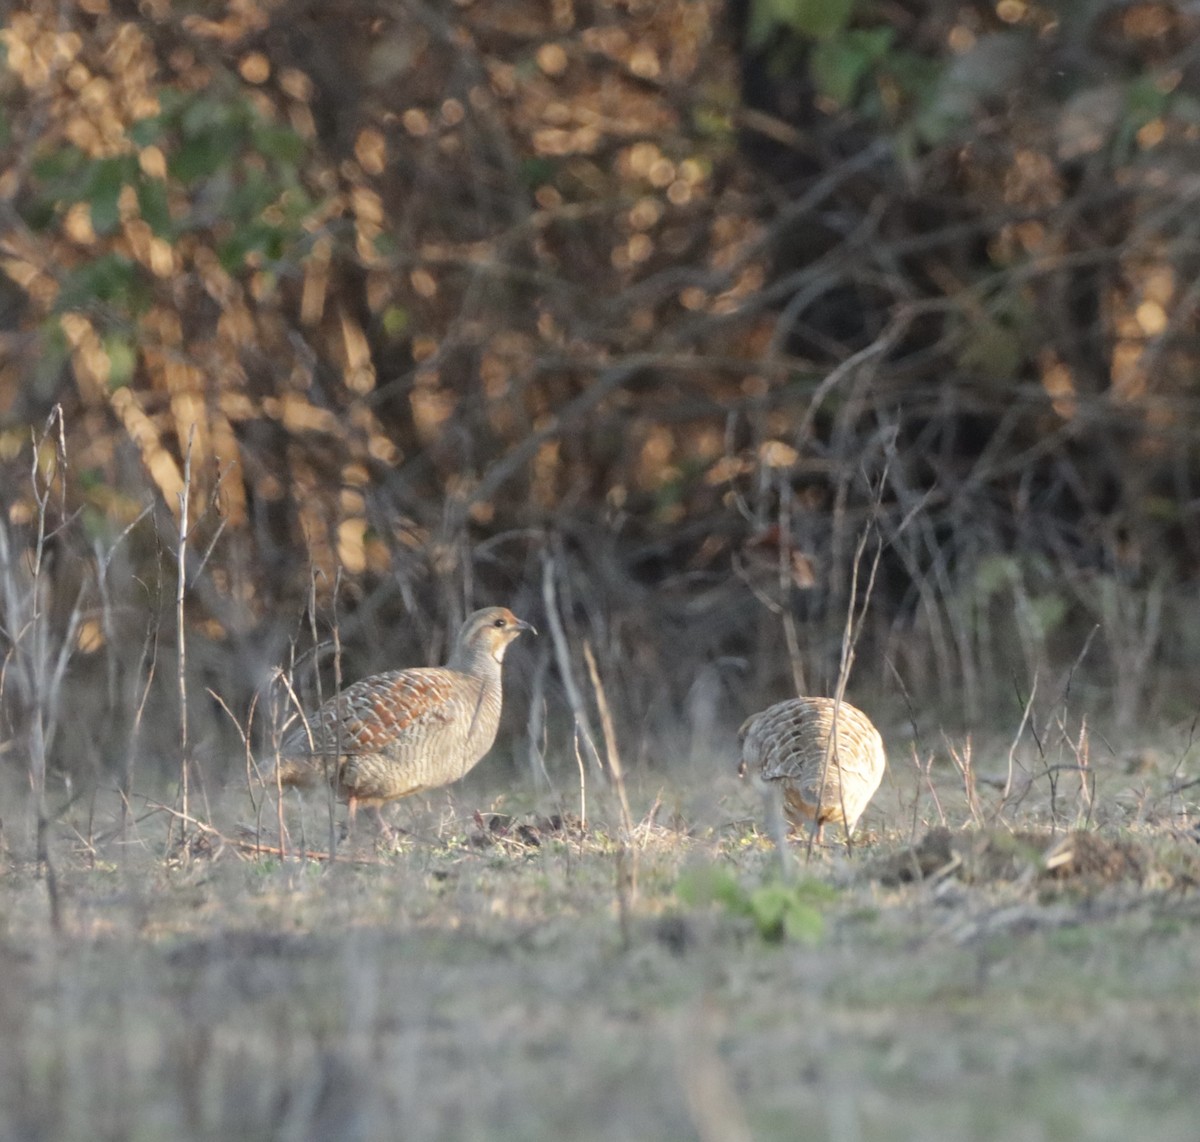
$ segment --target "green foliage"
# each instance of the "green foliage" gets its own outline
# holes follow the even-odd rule
[[[159,237],[170,237],[172,232],[169,199],[166,184],[158,179],[139,179],[135,185],[139,212],[144,221],[148,224],[155,235]]]
[[[756,49],[764,46],[778,30],[783,29],[808,39],[825,40],[841,32],[848,23],[855,5],[855,0],[751,0],[747,34],[749,46]]]
[[[185,192],[193,210],[182,218],[184,228],[204,227],[213,219],[239,227],[266,226],[276,231],[281,243],[294,235],[300,220],[313,206],[300,181],[301,166],[308,154],[308,143],[290,129],[268,121],[236,92],[186,96],[170,91],[163,96],[161,114],[135,125],[130,134],[143,145],[153,142],[167,154],[169,175]],[[246,243],[246,251],[265,247],[261,236]],[[275,206],[280,216],[267,223],[263,215]]]
[[[869,29],[851,29],[817,43],[813,50],[810,61],[810,74],[817,88],[821,93],[841,106],[851,105],[865,76],[885,58],[894,40],[893,28],[883,26]]]
[[[37,157],[30,182],[31,192],[21,204],[24,219],[37,232],[53,228],[77,202],[87,205],[93,231],[103,240],[121,226],[121,195],[127,186],[134,192],[138,213],[156,236],[173,242],[185,233],[222,235],[215,244],[222,263],[234,275],[266,262],[300,256],[308,238],[302,224],[314,205],[301,180],[301,165],[308,156],[308,143],[289,128],[268,121],[236,90],[211,90],[199,95],[165,90],[158,114],[132,124],[127,135],[138,148],[157,146],[167,159],[167,179],[145,173],[135,153],[93,159],[74,146],[60,146]],[[138,314],[149,302],[150,278],[137,263],[99,247],[94,258],[64,272],[56,309],[67,312],[100,301],[128,314]],[[118,348],[113,377],[122,376],[131,365]]]
[[[64,333],[58,320],[50,320],[42,323],[39,331],[40,351],[37,358],[32,383],[32,391],[41,396],[46,396],[55,390],[59,377],[69,358],[69,347]]]
[[[109,385],[114,389],[129,382],[133,375],[136,365],[136,349],[128,337],[114,332],[104,336],[103,343],[110,365]]]
[[[389,338],[398,339],[407,333],[410,323],[410,316],[408,310],[402,306],[392,305],[387,308],[382,315],[381,322],[384,331]]]
[[[689,870],[679,881],[675,892],[683,902],[695,907],[717,904],[733,915],[750,919],[763,940],[773,943],[789,940],[810,944],[818,942],[823,934],[824,925],[821,908],[837,898],[836,891],[820,881],[805,879],[794,882],[770,879],[753,888],[745,887],[732,871],[724,867],[710,866]]]
[[[139,311],[143,308],[145,295],[144,279],[137,265],[127,257],[117,254],[105,254],[81,265],[64,275],[57,305],[59,312],[85,308],[93,302],[118,303],[128,310]]]
[[[550,159],[543,157],[529,157],[522,160],[519,167],[519,176],[522,184],[528,188],[532,188],[553,182],[557,167]]]
[[[975,572],[974,585],[978,597],[986,601],[1008,596],[1010,592],[1018,592],[1028,597],[1039,598],[1039,588],[1049,588],[1054,599],[1059,599],[1061,586],[1053,567],[1044,558],[1027,555],[1015,556],[1004,554],[991,554],[980,560]]]
[[[118,157],[106,158],[91,161],[84,168],[84,182],[80,190],[80,200],[88,203],[92,226],[97,234],[105,235],[113,232],[120,222],[118,201],[123,186],[134,181],[137,176],[137,163],[134,155],[123,155]]]
[[[1129,127],[1134,131],[1166,113],[1170,96],[1162,89],[1158,76],[1152,73],[1147,73],[1132,80],[1126,89],[1126,114]]]
[[[974,311],[962,315],[957,356],[958,364],[969,373],[996,381],[1012,381],[1020,374],[1023,363],[1035,348],[1031,343],[1038,329],[1038,315],[1029,298],[1016,289],[1003,292],[987,303],[983,312]]]
[[[902,123],[912,119],[924,122],[923,132],[941,132],[958,119],[961,108],[940,106],[947,69],[939,62],[896,45],[894,27],[881,23],[866,27],[851,27],[856,8],[855,0],[835,0],[829,4],[816,0],[757,0],[751,5],[747,28],[747,44],[754,49],[770,48],[772,67],[778,73],[805,66],[818,94],[839,107],[855,109],[875,121],[894,120],[899,109]],[[891,98],[885,99],[880,93],[881,84],[889,88]]]
[[[999,31],[981,36],[971,49],[958,57],[915,50],[897,42],[896,28],[874,11],[852,0],[754,0],[750,7],[746,35],[749,48],[768,51],[774,72],[805,68],[818,95],[830,103],[896,129],[900,148],[910,152],[951,141],[970,127],[983,103],[1002,97],[1011,90],[1030,51],[1030,37],[1023,31]],[[1151,76],[1129,92],[1132,132],[1159,113],[1165,97]]]
[[[1016,616],[1030,637],[1042,643],[1062,628],[1070,612],[1069,602],[1055,573],[1040,559],[1028,556],[1018,557],[995,553],[980,560],[974,574],[973,591],[977,603],[986,606],[994,603],[1007,607],[1016,604]]]
[[[283,257],[286,247],[285,236],[279,227],[262,221],[254,221],[236,228],[230,237],[218,245],[218,256],[223,267],[231,273],[237,273],[255,254],[273,262]]]
[[[942,60],[897,47],[888,52],[879,62],[878,73],[881,79],[895,90],[894,106],[888,107],[876,92],[863,91],[861,109],[869,118],[903,127],[907,124],[920,122],[922,114],[934,99],[940,87],[945,67]],[[916,141],[901,135],[900,143],[904,145]]]
[[[1139,130],[1151,122],[1167,114],[1173,107],[1174,100],[1160,87],[1159,77],[1151,72],[1133,78],[1124,88],[1124,103],[1123,112],[1113,132],[1112,143],[1113,158],[1119,163],[1130,162],[1137,150],[1136,137]]]

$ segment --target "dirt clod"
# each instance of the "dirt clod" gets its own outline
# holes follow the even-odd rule
[[[1145,843],[1125,838],[1111,839],[1085,830],[1057,833],[1049,830],[999,831],[953,831],[944,827],[931,828],[918,843],[887,858],[876,867],[872,874],[884,884],[895,885],[952,876],[968,884],[1024,879],[1076,884],[1091,888],[1122,882],[1142,883],[1155,863],[1153,854]]]

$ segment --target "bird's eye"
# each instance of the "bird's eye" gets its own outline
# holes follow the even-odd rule
[[[503,629],[507,624],[505,619],[502,617],[496,619],[493,625],[497,628]]]

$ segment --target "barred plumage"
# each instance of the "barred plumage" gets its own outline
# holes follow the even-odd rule
[[[748,718],[739,731],[742,758],[738,773],[749,776],[767,797],[782,793],[784,809],[794,829],[815,826],[819,840],[826,822],[844,823],[846,834],[851,833],[880,783],[887,763],[881,736],[868,717],[850,704],[823,697],[801,697],[780,702]]]
[[[473,613],[463,624],[450,659],[445,667],[416,668],[380,673],[354,683],[292,728],[280,747],[278,778],[283,786],[312,787],[327,779],[336,783],[338,794],[348,805],[351,824],[359,804],[377,812],[383,803],[457,781],[482,759],[495,741],[502,705],[501,666],[507,646],[523,631],[537,631],[506,608],[493,606]]]

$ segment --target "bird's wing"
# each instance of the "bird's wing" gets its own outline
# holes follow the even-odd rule
[[[774,714],[769,721],[762,767],[762,777],[766,780],[794,779],[803,775],[811,776],[812,769],[823,764],[825,753],[825,740],[828,732],[819,713],[807,706],[791,706]]]
[[[874,753],[868,746],[877,733],[863,715],[852,706],[844,703],[838,711],[835,749],[829,752],[827,771],[826,766],[827,744],[834,728],[833,703],[790,705],[774,718],[769,746],[763,761],[762,775],[765,780],[800,778],[816,786],[824,769],[827,781],[838,779],[838,772],[853,774],[869,769]]]
[[[321,753],[339,753],[345,756],[372,753],[447,725],[455,719],[454,701],[461,684],[460,676],[442,668],[417,668],[378,674],[357,682],[324,703],[310,721],[313,742],[310,748],[305,726],[298,726],[290,737],[294,748]]]

